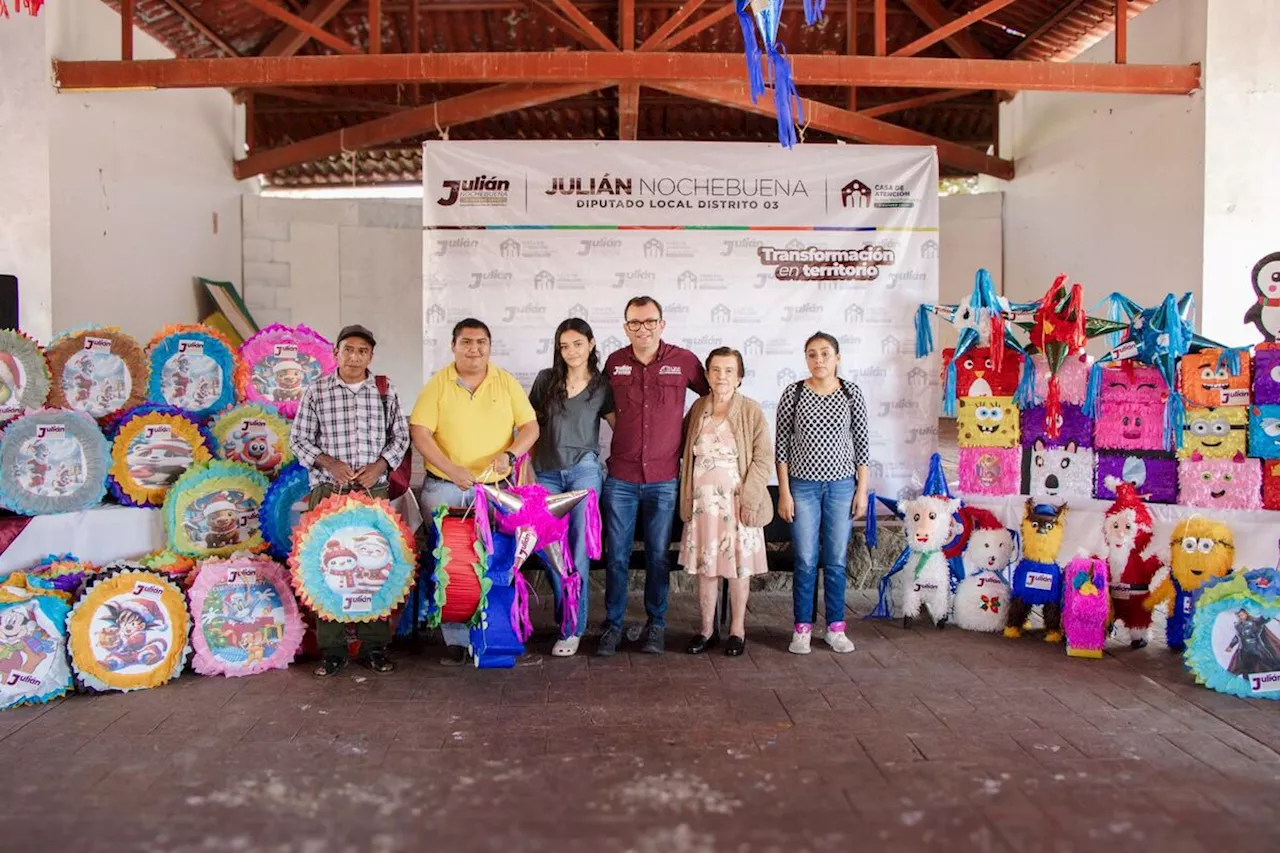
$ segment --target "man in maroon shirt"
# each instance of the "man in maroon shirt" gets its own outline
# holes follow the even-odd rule
[[[687,389],[702,395],[711,392],[702,365],[691,351],[660,340],[665,327],[660,304],[646,295],[629,300],[624,313],[624,328],[632,346],[611,353],[603,370],[612,387],[617,413],[603,494],[606,535],[606,615],[596,654],[612,656],[619,645],[627,601],[628,571],[638,514],[641,518],[646,564],[644,601],[648,619],[641,651],[657,655],[664,651],[665,615],[669,582],[667,553],[677,501],[682,432]]]

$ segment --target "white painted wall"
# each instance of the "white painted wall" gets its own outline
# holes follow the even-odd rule
[[[1203,275],[1206,291],[1213,295],[1202,303],[1203,333],[1213,339],[1232,344],[1252,343],[1261,339],[1254,326],[1242,327],[1242,316],[1255,300],[1249,276],[1258,258],[1280,249],[1280,55],[1275,48],[1275,36],[1280,33],[1280,4],[1272,0],[1236,0],[1208,4],[1207,46],[1204,65],[1206,160]]]
[[[952,304],[968,298],[972,291],[976,272],[983,267],[990,273],[998,289],[1003,286],[1003,195],[1001,191],[940,197],[940,272],[939,303]],[[954,345],[956,338],[955,328],[948,323],[935,323],[936,339],[940,348]]]
[[[359,323],[369,328],[379,340],[373,370],[391,376],[406,406],[411,405],[423,383],[421,357],[423,329],[422,306],[422,224],[421,200],[372,200],[306,199],[247,196],[243,200],[244,295],[247,306],[261,327],[271,323],[305,324],[332,339],[345,324]]]
[[[87,324],[114,324],[145,341],[166,324],[199,321],[196,276],[239,282],[241,263],[240,195],[250,187],[233,179],[232,164],[237,137],[236,108],[224,90],[165,91],[53,94],[49,117],[47,180],[51,188],[51,263],[54,331]],[[62,0],[44,7],[40,19],[47,19],[49,56],[68,59],[118,59],[120,16],[97,0]],[[134,54],[137,59],[170,58],[173,54],[135,28]]]
[[[1004,292],[1015,300],[1038,298],[1062,271],[1084,284],[1089,304],[1119,290],[1141,303],[1152,303],[1168,293],[1193,292],[1202,307],[1203,229],[1206,100],[1203,92],[1187,96],[1113,96],[1032,92],[1019,95],[1001,108],[1001,156],[1016,160],[1016,179],[998,184],[1004,192]],[[1132,63],[1188,63],[1201,61],[1206,25],[1205,0],[1163,0],[1129,22],[1128,57]],[[1110,62],[1114,56],[1114,42],[1110,36],[1082,55],[1077,62]]]
[[[20,13],[0,22],[0,164],[0,272],[19,276],[20,326],[41,340],[47,340],[53,328],[50,242],[49,126],[54,94],[49,79],[44,19]]]

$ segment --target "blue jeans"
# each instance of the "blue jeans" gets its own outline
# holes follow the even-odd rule
[[[844,622],[847,550],[852,527],[852,504],[857,480],[852,477],[831,481],[808,480],[790,477],[789,485],[794,504],[794,521],[791,527],[793,550],[793,610],[795,623],[813,623],[815,589],[819,559],[824,572],[824,601],[827,624]]]
[[[678,480],[636,484],[609,476],[605,483],[602,513],[606,534],[606,608],[605,627],[621,627],[626,610],[629,566],[638,514],[641,520],[646,566],[644,601],[649,624],[664,628],[669,582],[667,555],[678,497]]]
[[[595,489],[597,499],[601,499],[603,473],[597,455],[590,452],[570,469],[537,472],[537,482],[553,494],[581,489]],[[589,591],[588,583],[590,564],[587,554],[586,533],[586,502],[580,502],[571,512],[569,526],[569,540],[574,565],[582,579],[582,593],[580,597],[577,623],[569,635],[581,637],[586,631]],[[563,602],[560,575],[548,564],[547,571],[557,603],[557,619]]]
[[[472,504],[474,497],[473,492],[469,490],[465,492],[449,481],[435,479],[429,476],[424,479],[420,495],[419,505],[427,524],[431,524],[432,515],[441,504],[452,508],[465,508]],[[469,626],[461,623],[441,623],[440,627],[446,646],[467,647],[470,643]]]

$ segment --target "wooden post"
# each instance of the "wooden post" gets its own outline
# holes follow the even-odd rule
[[[1127,0],[1116,0],[1115,45],[1115,63],[1124,65],[1127,61],[1127,32],[1128,4]]]
[[[887,23],[886,0],[875,0],[874,12],[875,50],[875,55],[884,57],[887,53]]]
[[[378,54],[382,52],[382,32],[381,9],[381,0],[368,0],[369,53]]]
[[[857,22],[858,0],[847,0],[847,17],[846,54],[853,55],[858,55],[857,34]],[[848,97],[847,108],[851,111],[857,111],[857,86],[850,86]]]
[[[134,0],[121,0],[120,4],[121,24],[121,61],[129,61],[133,59],[133,34]]]

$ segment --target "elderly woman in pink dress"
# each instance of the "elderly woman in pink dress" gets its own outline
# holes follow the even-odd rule
[[[709,353],[705,364],[712,392],[696,401],[688,414],[679,497],[684,531],[679,561],[689,574],[699,577],[700,631],[686,648],[689,654],[699,654],[719,644],[715,622],[716,606],[721,578],[730,580],[731,624],[725,654],[738,657],[745,651],[745,616],[751,576],[768,571],[763,527],[772,519],[772,502],[768,488],[774,462],[774,449],[763,411],[757,403],[737,393],[745,370],[740,352],[722,346]]]

